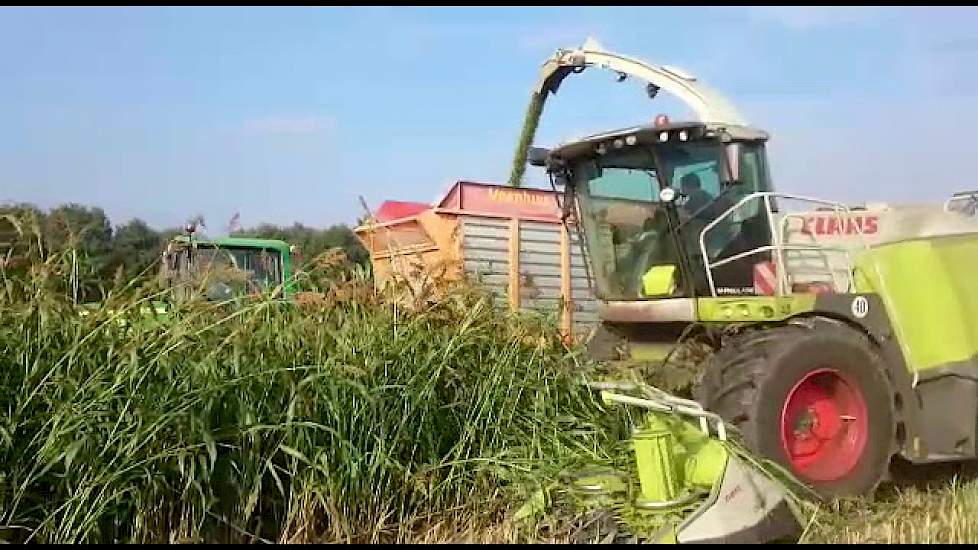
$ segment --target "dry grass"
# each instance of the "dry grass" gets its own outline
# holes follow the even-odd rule
[[[978,542],[978,482],[973,475],[961,475],[954,466],[940,467],[926,481],[883,486],[874,500],[859,499],[843,500],[823,505],[810,518],[811,526],[798,543],[813,544],[964,544]],[[576,539],[574,533],[565,529],[552,534],[542,530],[528,535],[505,516],[486,514],[447,518],[430,524],[427,529],[418,529],[404,540],[414,543],[566,543]]]
[[[974,464],[948,464],[910,468],[902,464],[897,466],[897,477],[900,481],[882,487],[873,501],[858,499],[839,501],[822,507],[812,520],[812,528],[802,542],[820,543],[869,544],[957,544],[978,542],[978,483]]]

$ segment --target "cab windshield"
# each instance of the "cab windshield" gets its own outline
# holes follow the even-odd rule
[[[269,290],[282,283],[282,267],[281,252],[272,249],[245,247],[219,247],[199,245],[193,250],[184,247],[170,252],[166,259],[165,272],[172,284],[178,282],[207,283],[206,293],[209,298],[217,300],[230,298],[237,295],[261,293]]]
[[[748,194],[770,189],[761,143],[744,143],[741,149],[740,184],[725,186],[721,179],[722,145],[712,141],[641,145],[610,151],[603,155],[571,161],[572,178],[578,193],[581,217],[598,293],[604,300],[630,300],[649,299],[643,292],[642,278],[653,266],[676,265],[679,278],[675,296],[709,294],[699,238],[704,228]],[[749,201],[707,234],[706,249],[711,261],[767,244],[769,236],[766,214],[759,201]],[[736,266],[747,262],[734,262],[723,268],[718,286],[734,288],[736,293],[746,293],[753,288],[750,267]],[[664,186],[677,190],[676,216],[669,216],[658,195]],[[679,269],[681,253],[690,267],[691,280],[684,280]],[[757,262],[757,257],[746,260]]]

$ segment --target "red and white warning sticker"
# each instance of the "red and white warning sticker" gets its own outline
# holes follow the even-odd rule
[[[758,295],[775,295],[777,288],[777,268],[774,262],[767,261],[754,264],[753,273],[754,292]]]

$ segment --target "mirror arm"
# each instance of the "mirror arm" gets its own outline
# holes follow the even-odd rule
[[[566,223],[566,220],[570,217],[574,194],[574,184],[567,178],[564,185],[564,200],[562,205],[561,220],[562,223]]]
[[[557,199],[561,213],[560,218],[561,222],[565,223],[570,214],[570,201],[573,194],[573,186],[568,169],[558,160],[552,160],[548,165],[547,170],[552,188],[556,198],[561,196],[557,188],[558,183],[564,187],[563,200]]]

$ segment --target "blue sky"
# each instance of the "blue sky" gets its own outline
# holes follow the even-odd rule
[[[385,199],[433,201],[454,180],[505,181],[529,92],[541,63],[558,47],[576,46],[592,35],[611,50],[687,69],[730,97],[752,123],[773,134],[769,147],[776,185],[783,190],[843,200],[938,200],[955,190],[978,188],[978,32],[978,10],[971,8],[827,8],[823,7],[691,8],[2,8],[0,17],[0,201],[26,201],[45,206],[71,201],[102,206],[116,224],[137,216],[158,227],[177,225],[200,212],[214,232],[238,211],[243,224],[300,222],[314,226],[353,222],[360,213],[358,194],[375,207]],[[568,80],[549,104],[536,141],[543,146],[587,132],[645,122],[678,106],[669,100],[650,102],[636,82],[614,83],[611,73],[590,71]]]

